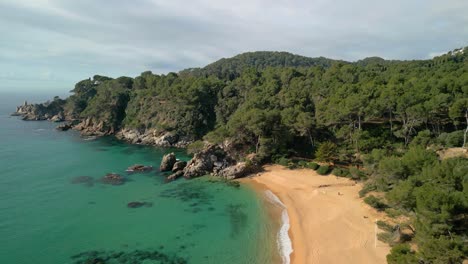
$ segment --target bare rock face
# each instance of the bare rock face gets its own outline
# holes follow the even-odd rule
[[[176,161],[176,157],[174,153],[171,153],[164,155],[160,166],[160,171],[171,171],[173,167],[177,160]]]
[[[111,126],[109,126],[102,121],[97,121],[92,118],[86,118],[79,123],[73,128],[80,131],[81,135],[90,136],[100,136],[111,135],[115,133],[115,129]]]
[[[127,129],[125,128],[117,132],[116,137],[120,139],[125,140],[131,143],[136,144],[152,145],[160,147],[171,147],[184,148],[194,141],[189,138],[180,136],[171,132],[161,132],[154,129],[149,129],[144,131],[140,131],[135,129]]]

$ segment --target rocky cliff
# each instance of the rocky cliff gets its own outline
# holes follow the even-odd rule
[[[134,144],[138,144],[151,145],[162,147],[171,147],[184,148],[194,141],[192,138],[185,136],[180,136],[173,132],[161,131],[154,129],[149,129],[142,132],[135,129],[128,129],[124,128],[116,133],[116,137]]]

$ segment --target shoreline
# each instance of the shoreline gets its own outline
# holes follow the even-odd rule
[[[352,180],[331,175],[327,176],[320,176],[315,171],[307,169],[290,170],[278,165],[267,165],[262,172],[244,179],[241,181],[252,186],[254,190],[266,197],[265,190],[271,191],[284,205],[289,217],[289,226],[288,234],[292,244],[292,251],[289,257],[291,264],[336,263],[386,263],[386,256],[389,252],[390,247],[375,239],[375,221],[384,218],[384,214],[376,211],[362,201],[359,197],[358,192],[361,187]]]

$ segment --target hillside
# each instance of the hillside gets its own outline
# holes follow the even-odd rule
[[[240,76],[241,73],[245,70],[251,68],[258,70],[263,70],[268,67],[305,67],[320,66],[326,68],[330,67],[335,60],[322,57],[312,58],[301,56],[286,52],[264,51],[258,51],[256,52],[248,52],[240,54],[231,58],[223,58],[202,68],[197,68],[187,69],[180,72],[181,75],[204,76],[215,76],[221,79],[231,80]]]

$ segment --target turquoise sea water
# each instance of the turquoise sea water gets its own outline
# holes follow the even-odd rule
[[[75,263],[85,263],[88,259],[100,260],[106,263],[271,263],[276,254],[275,234],[273,225],[267,218],[263,201],[247,186],[236,187],[205,177],[193,180],[182,179],[166,184],[160,172],[153,171],[147,174],[126,175],[124,171],[128,166],[138,163],[158,167],[163,154],[173,151],[182,159],[190,159],[183,150],[173,150],[131,145],[108,138],[87,141],[75,132],[59,132],[54,129],[56,124],[48,122],[25,122],[9,115],[17,101],[1,97],[0,109],[0,263],[36,264]],[[116,186],[102,184],[97,180],[110,171],[124,175],[128,180],[124,185]],[[91,176],[95,181],[87,184],[73,184],[72,180],[79,176]],[[126,204],[133,201],[146,202],[150,207],[128,208]]]

